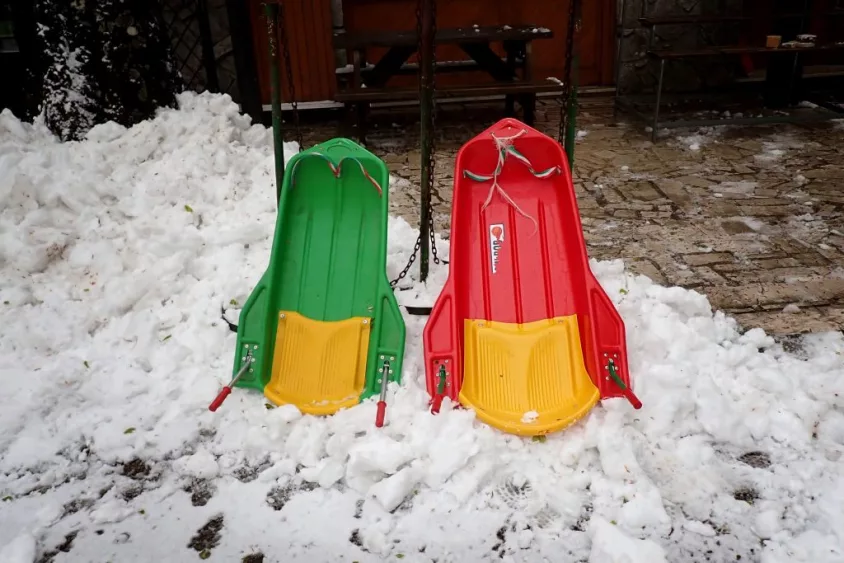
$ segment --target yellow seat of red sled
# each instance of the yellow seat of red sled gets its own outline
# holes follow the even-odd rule
[[[557,142],[515,119],[504,119],[463,145],[456,160],[451,226],[450,275],[434,306],[424,331],[426,381],[435,413],[444,396],[475,410],[479,419],[506,432],[522,435],[539,435],[560,430],[579,420],[601,399],[626,396],[638,409],[641,405],[630,390],[624,325],[620,316],[590,270],[571,175],[565,154]]]
[[[388,213],[388,171],[384,162],[349,139],[327,141],[292,157],[285,170],[269,267],[246,302],[240,316],[234,372],[249,364],[237,386],[259,389],[275,404],[294,404],[305,413],[326,415],[356,404],[379,391],[385,378],[399,382],[405,342],[405,325],[386,276],[386,244]]]

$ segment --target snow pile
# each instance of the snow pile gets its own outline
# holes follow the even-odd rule
[[[820,147],[821,145],[814,141],[806,141],[802,139],[796,138],[789,134],[775,134],[770,137],[772,140],[762,141],[762,153],[754,155],[755,161],[760,164],[772,166],[783,166],[779,163],[788,155],[788,150],[803,149],[807,147]]]
[[[607,400],[572,428],[538,441],[502,434],[446,401],[439,416],[429,415],[422,377],[422,317],[405,315],[408,328],[404,384],[388,389],[387,427],[376,429],[374,400],[326,418],[304,416],[294,407],[267,408],[260,393],[237,389],[216,414],[206,407],[230,376],[235,339],[219,312],[243,302],[267,267],[275,214],[271,133],[261,126],[250,126],[225,96],[184,94],[179,111],[164,109],[156,119],[126,130],[112,124],[96,127],[82,143],[57,144],[45,131],[0,114],[0,264],[4,281],[0,294],[0,518],[0,561],[31,561],[54,552],[60,561],[236,560],[259,551],[274,561],[376,561],[386,557],[414,562],[503,561],[587,561],[598,563],[681,561],[841,561],[844,556],[844,478],[840,470],[844,448],[844,339],[839,333],[806,337],[800,355],[789,354],[758,329],[741,334],[733,320],[712,311],[705,296],[628,274],[620,262],[593,262],[593,269],[625,318],[634,386],[645,407],[637,412],[622,400]],[[404,220],[390,222],[388,275],[393,278],[405,264],[418,235]],[[401,303],[430,304],[445,280],[448,266],[439,265],[426,287],[414,281],[415,267],[397,295]],[[438,240],[441,257],[448,255],[448,243]]]
[[[0,561],[7,563],[30,563],[35,560],[36,552],[36,539],[29,534],[21,534],[5,546],[0,552]]]
[[[698,129],[696,133],[688,135],[683,135],[677,136],[675,140],[677,145],[684,146],[691,151],[699,151],[704,146],[710,143],[720,143],[719,139],[726,128],[720,126],[718,127],[703,127]]]

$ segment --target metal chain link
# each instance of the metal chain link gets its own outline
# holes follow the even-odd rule
[[[299,151],[303,150],[302,137],[299,118],[298,105],[293,77],[290,53],[290,47],[287,41],[286,32],[286,20],[284,3],[280,2],[279,26],[280,40],[282,46],[287,83],[290,90],[291,98],[291,103],[293,110],[294,125],[296,141],[299,146]]]
[[[395,279],[390,282],[391,287],[395,288],[399,282],[405,277],[414,263],[421,248],[422,239],[421,231],[407,264]],[[435,156],[434,149],[434,136],[433,131],[436,127],[432,127],[432,133],[427,140],[429,148],[428,154],[432,156],[426,164],[428,169],[429,193],[433,191],[433,177]],[[429,216],[429,229],[432,259],[435,264],[441,263],[437,253],[435,238],[433,214],[433,207],[429,200],[428,210]],[[421,8],[423,0],[418,0],[416,11],[417,53],[422,54],[422,15]],[[431,75],[433,100],[432,106],[432,125],[435,125],[437,108],[436,99],[436,72]],[[432,0],[433,33],[436,37],[437,0]],[[436,45],[434,44],[432,59],[433,65],[436,66]],[[421,56],[419,59],[421,73]]]
[[[400,280],[404,279],[414,263],[421,248],[421,232],[415,244],[414,249],[406,265],[396,278],[390,282],[391,288],[395,288]],[[433,218],[433,209],[432,205],[429,205],[430,240],[431,244],[432,257],[435,264],[439,264],[445,261],[439,259],[436,248]]]
[[[436,91],[436,66],[437,62],[436,53],[436,40],[432,46],[432,65],[435,71],[431,73],[432,93],[431,133],[428,138],[430,148],[429,152],[430,158],[428,163],[429,171],[428,175],[429,183],[428,189],[429,194],[433,192],[435,163],[436,156],[435,149],[436,121],[437,112]],[[435,243],[435,234],[433,214],[433,206],[429,200],[428,210],[429,216],[429,231],[431,247],[431,254],[435,264],[440,264]],[[432,35],[436,38],[437,28],[437,0],[431,0],[432,8]]]
[[[560,114],[558,136],[558,142],[564,145],[565,138],[565,134],[568,118],[568,104],[570,103],[572,82],[571,75],[576,19],[575,4],[576,0],[569,0],[569,14],[563,79],[564,83],[562,90],[560,104]]]
[[[412,266],[421,247],[421,234],[420,234],[415,244],[413,252],[410,257],[409,260],[404,268],[394,280],[390,281],[391,288],[395,289],[400,280],[406,277],[408,272]]]
[[[440,264],[441,262],[438,256],[437,251],[435,240],[434,224],[433,215],[433,206],[429,203],[429,230],[431,246],[431,255],[435,264]]]
[[[431,134],[427,137],[429,160],[427,163],[428,173],[428,185],[427,187],[429,194],[433,192],[435,163],[436,156],[435,151],[435,139],[437,107],[436,96],[436,40],[432,46],[432,65],[435,71],[431,73],[432,106],[431,111]],[[435,236],[433,214],[433,206],[429,200],[428,210],[429,218],[429,231],[431,247],[431,254],[435,264],[440,264],[435,243]],[[437,0],[430,0],[432,12],[432,35],[436,38],[437,28]],[[418,45],[421,51],[421,11],[418,25],[420,32],[418,39]],[[416,5],[419,9],[420,4]]]

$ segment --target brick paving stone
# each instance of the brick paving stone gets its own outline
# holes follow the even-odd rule
[[[780,311],[733,313],[734,318],[742,325],[748,327],[763,326],[772,334],[786,334],[820,332],[828,331],[834,322],[820,310],[811,308],[809,309],[801,309],[796,313],[787,313]]]
[[[745,222],[740,220],[724,220],[720,222],[721,228],[727,233],[733,235],[738,235],[744,233],[754,233],[757,231]]]
[[[743,205],[739,206],[742,215],[751,215],[759,217],[785,217],[794,214],[794,210],[786,206],[756,206],[755,201],[752,205]]]
[[[767,258],[753,261],[756,268],[765,269],[770,269],[772,270],[780,268],[797,267],[803,263],[792,257],[782,257],[780,258]]]
[[[629,199],[634,200],[650,202],[665,199],[661,193],[656,190],[650,182],[637,182],[635,183],[629,184],[622,189],[622,193]]]
[[[675,178],[675,180],[684,184],[684,185],[703,188],[708,188],[718,182],[713,182],[710,180],[704,178],[693,176],[683,176]]]
[[[713,252],[709,253],[689,254],[682,256],[685,263],[691,266],[706,266],[716,264],[734,262],[735,258],[730,252]]]

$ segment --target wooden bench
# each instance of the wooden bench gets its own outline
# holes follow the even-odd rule
[[[817,45],[809,47],[788,47],[772,48],[751,45],[743,46],[739,45],[729,46],[716,46],[684,50],[658,49],[647,51],[647,55],[658,60],[667,59],[675,59],[699,57],[741,55],[745,54],[752,55],[764,54],[769,55],[786,55],[796,53],[828,52],[839,50],[844,50],[844,45],[830,44],[828,45]]]
[[[508,95],[534,94],[548,92],[556,92],[561,90],[561,86],[554,82],[529,82],[520,81],[507,84],[494,83],[490,84],[466,86],[453,86],[436,88],[436,98],[465,98]],[[415,88],[389,89],[384,88],[355,88],[336,93],[335,99],[340,102],[369,102],[408,101],[419,98],[419,90]]]
[[[699,15],[686,15],[682,16],[654,16],[640,17],[638,21],[642,26],[647,28],[662,25],[701,24],[737,22],[743,22],[752,20],[752,18],[747,16]]]
[[[435,91],[436,101],[505,96],[505,117],[515,117],[515,106],[513,102],[517,100],[523,111],[522,120],[529,125],[533,125],[535,118],[536,95],[542,93],[557,93],[563,88],[558,83],[549,81],[544,83],[519,81],[510,83],[495,83],[480,85],[438,87]],[[359,139],[364,139],[366,131],[366,123],[370,104],[376,103],[410,101],[419,99],[420,95],[418,88],[368,88],[362,87],[338,92],[334,99],[347,105],[347,109],[356,108],[358,133]]]
[[[438,29],[434,38],[435,44],[486,43],[493,41],[521,41],[553,37],[553,33],[548,29],[540,26],[528,25],[513,26],[507,25],[499,26],[479,26]],[[416,29],[396,32],[384,31],[370,31],[353,33],[338,31],[333,34],[334,48],[351,50],[369,47],[413,47],[417,47],[418,39]]]
[[[468,98],[505,95],[505,111],[511,116],[517,99],[523,108],[525,122],[533,123],[536,93],[559,90],[560,86],[550,82],[534,82],[531,76],[531,42],[537,39],[552,38],[553,34],[549,29],[531,25],[516,26],[502,25],[487,27],[468,27],[437,29],[434,40],[435,45],[457,45],[469,60],[437,62],[434,69],[436,74],[447,72],[483,72],[490,76],[495,82],[435,89],[437,98]],[[351,77],[338,89],[334,100],[344,103],[348,110],[356,108],[359,135],[362,139],[369,105],[377,102],[407,101],[418,99],[420,93],[416,87],[392,87],[387,84],[393,76],[419,74],[418,66],[407,61],[418,50],[418,36],[415,30],[394,32],[366,32],[354,33],[338,32],[334,34],[334,47],[351,53],[352,65]],[[387,48],[386,53],[373,65],[367,65],[367,52],[368,48]],[[497,42],[501,42],[506,56],[500,57],[490,46]]]

